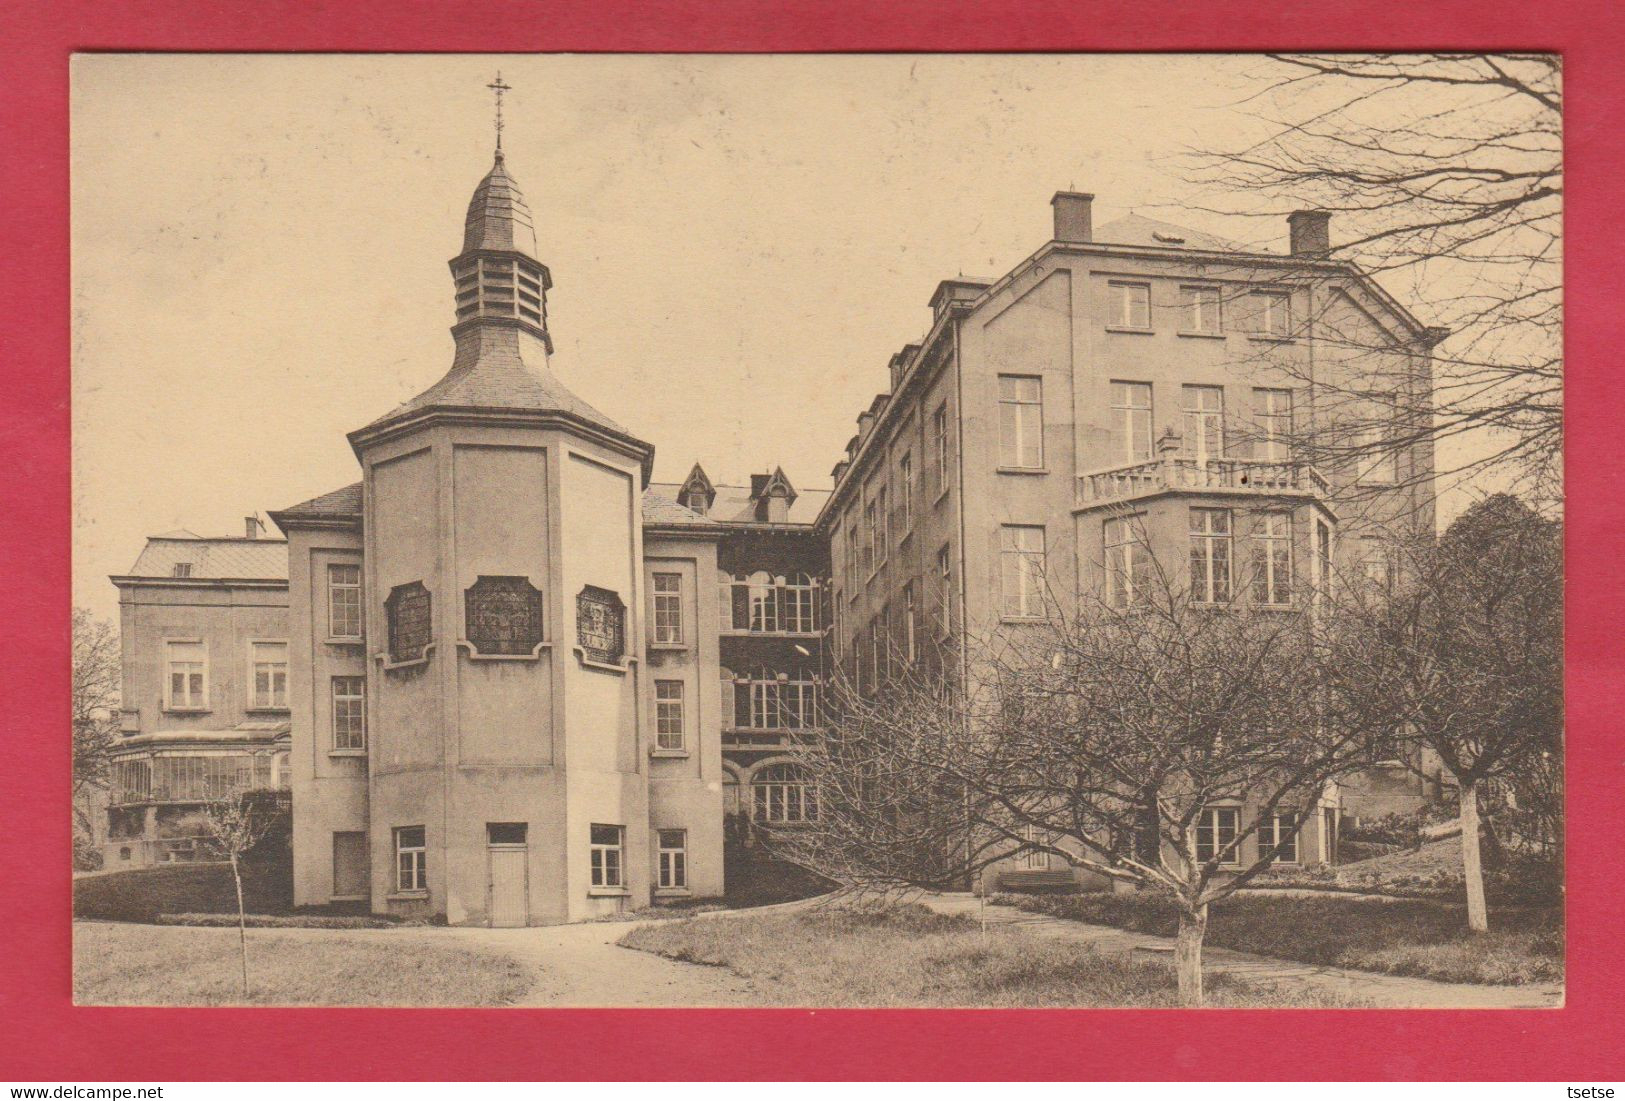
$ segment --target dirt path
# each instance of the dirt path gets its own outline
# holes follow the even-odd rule
[[[513,1005],[523,1007],[707,1007],[762,1005],[748,981],[723,969],[685,963],[619,946],[616,942],[641,922],[601,922],[553,926],[510,929],[459,927],[427,931],[423,934],[473,949],[495,950],[520,961],[535,974],[535,984]]]
[[[1385,1008],[1560,1008],[1564,1002],[1561,985],[1504,986],[1438,982],[1425,979],[1326,967],[1254,955],[1210,946],[1203,951],[1205,970],[1211,973],[1225,972],[1252,983],[1287,984],[1339,993]],[[1103,953],[1157,958],[1172,950],[1173,939],[1027,912],[1000,905],[982,906],[980,900],[968,894],[925,895],[920,901],[942,913],[962,915],[975,921],[984,915],[989,926],[1018,928],[1024,933],[1091,944]]]

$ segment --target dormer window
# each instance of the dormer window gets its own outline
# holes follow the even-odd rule
[[[192,576],[192,564],[189,562],[177,562],[172,567],[172,577],[179,578],[188,578]]]

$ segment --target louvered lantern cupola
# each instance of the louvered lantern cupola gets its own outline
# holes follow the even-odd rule
[[[476,189],[468,208],[462,252],[450,263],[456,286],[456,335],[466,328],[489,325],[513,326],[540,339],[550,354],[553,348],[547,328],[546,293],[552,285],[548,268],[537,259],[537,241],[531,212],[506,168],[501,150],[496,151],[494,165]]]

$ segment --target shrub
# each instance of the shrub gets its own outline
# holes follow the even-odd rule
[[[163,913],[216,913],[236,915],[237,906],[236,892],[229,865],[218,863],[180,863],[79,878],[73,881],[73,910],[75,918],[152,923]],[[291,875],[286,865],[244,864],[243,875],[245,908],[260,914],[288,913],[291,901]]]
[[[406,923],[397,918],[384,916],[347,916],[296,914],[275,915],[249,914],[245,919],[246,926],[256,928],[372,929],[400,927]],[[205,927],[238,927],[238,917],[233,914],[206,913],[158,914],[155,923],[159,925]]]
[[[1340,845],[1346,846],[1350,842],[1364,846],[1388,846],[1390,851],[1399,848],[1417,848],[1421,843],[1422,811],[1410,814],[1392,813],[1374,818],[1361,820],[1356,824],[1345,825],[1340,837]]]
[[[88,837],[75,835],[73,842],[72,865],[74,871],[98,871],[103,867],[104,859],[101,850],[92,843]]]

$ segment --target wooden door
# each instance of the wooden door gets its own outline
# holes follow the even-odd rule
[[[527,848],[516,847],[492,847],[488,850],[489,862],[490,923],[492,927],[518,927],[528,925]]]

